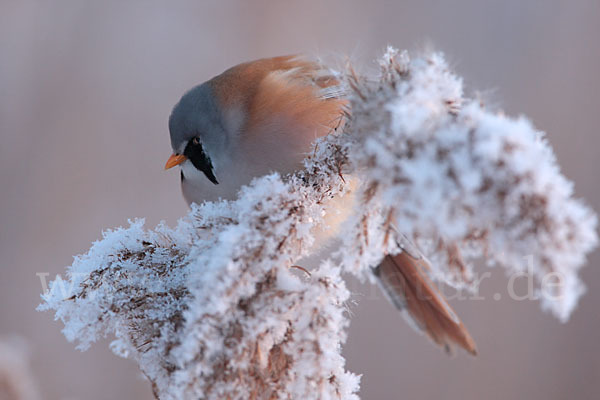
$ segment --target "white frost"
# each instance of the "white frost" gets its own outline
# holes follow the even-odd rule
[[[341,350],[348,322],[344,304],[348,297],[341,270],[364,276],[386,255],[408,245],[407,238],[416,243],[436,265],[435,276],[457,287],[469,287],[472,260],[482,255],[512,270],[522,270],[526,256],[538,281],[543,306],[566,321],[584,290],[576,273],[597,243],[595,213],[573,196],[573,185],[561,174],[550,146],[525,118],[514,119],[486,110],[479,102],[463,97],[462,81],[450,72],[440,53],[412,60],[390,48],[381,60],[381,75],[377,81],[347,74],[351,115],[342,130],[319,140],[305,164],[307,169],[291,176],[268,175],[242,189],[237,200],[203,204],[194,208],[172,229],[162,225],[147,231],[140,220],[131,222],[129,227],[108,231],[85,255],[76,257],[64,280],[53,281],[40,309],[53,311],[65,325],[64,335],[84,350],[100,337],[114,335],[113,352],[135,359],[152,384],[155,395],[164,399],[203,398],[356,399],[360,377],[345,371]],[[339,256],[307,274],[292,266],[313,252],[314,230],[323,226],[328,203],[349,191],[344,174],[360,182],[352,215],[345,223]]]

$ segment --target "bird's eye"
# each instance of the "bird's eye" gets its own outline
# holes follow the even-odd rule
[[[194,137],[192,140],[192,143],[195,145],[199,145],[200,143],[199,139],[198,137]]]

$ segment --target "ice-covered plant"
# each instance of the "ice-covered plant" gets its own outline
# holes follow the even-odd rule
[[[595,214],[572,194],[572,184],[561,175],[552,151],[543,135],[524,118],[514,119],[486,110],[480,102],[464,97],[461,80],[450,72],[441,54],[434,53],[412,60],[390,48],[380,61],[381,73],[378,79],[366,79],[350,71],[344,75],[349,91],[349,112],[340,129],[317,141],[301,172],[283,177],[275,174],[259,178],[241,190],[237,200],[202,204],[193,208],[173,229],[160,225],[152,230],[143,229],[143,221],[132,221],[129,227],[106,232],[87,254],[77,257],[68,271],[68,283],[58,278],[50,286],[39,309],[54,311],[65,324],[64,335],[83,349],[102,336],[114,335],[113,352],[136,360],[158,397],[168,399],[192,398],[357,399],[360,378],[345,370],[341,349],[349,321],[344,306],[349,294],[340,275],[344,271],[367,277],[386,254],[398,252],[404,240],[415,242],[433,263],[432,277],[458,287],[470,287],[473,259],[482,256],[511,270],[522,268],[524,257],[529,257],[540,286],[542,304],[562,320],[567,320],[584,288],[576,273],[597,243]],[[314,252],[314,232],[322,226],[334,200],[351,192],[356,199],[337,253],[313,271],[306,271],[297,263]]]

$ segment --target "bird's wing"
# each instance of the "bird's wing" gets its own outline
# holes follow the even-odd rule
[[[242,104],[246,106],[250,106],[256,95],[261,93],[265,78],[271,75],[278,77],[282,83],[293,84],[297,86],[312,87],[316,90],[314,94],[318,97],[324,99],[340,98],[349,92],[343,82],[338,78],[334,72],[321,64],[306,59],[298,55],[283,56],[263,59],[241,64],[231,68],[220,75],[212,79],[211,83],[216,89],[218,97],[223,105]]]
[[[289,68],[278,71],[287,79],[291,82],[305,86],[312,86],[315,90],[315,95],[322,100],[335,99],[343,99],[348,93],[348,86],[339,78],[339,74],[319,63],[307,60],[297,57],[290,60]]]
[[[313,131],[312,140],[317,136],[322,136],[330,131],[332,127],[336,127],[342,113],[342,108],[346,103],[342,98],[345,90],[341,81],[328,69],[320,64],[295,55],[291,55],[258,60],[236,66],[213,78],[210,82],[220,103],[225,108],[241,109],[245,124],[239,128],[242,133],[250,132],[250,137],[255,130],[277,126],[285,128],[282,124],[304,127]]]
[[[273,69],[264,76],[257,86],[246,113],[247,118],[240,132],[240,142],[249,154],[261,154],[271,170],[287,173],[300,168],[302,159],[311,152],[315,139],[326,135],[343,124],[345,100],[336,97],[339,81],[333,76],[327,73],[317,64],[294,58],[272,64]]]
[[[249,110],[251,117],[249,123],[250,127],[260,124],[282,115],[289,116],[296,122],[308,127],[323,127],[328,131],[331,127],[335,127],[335,122],[341,114],[341,110],[345,103],[342,97],[343,92],[342,84],[338,78],[327,69],[320,64],[297,57],[286,57],[271,64],[272,70],[266,74],[259,84]],[[322,132],[319,136],[328,132]]]
[[[373,270],[380,286],[388,298],[403,314],[407,320],[417,331],[426,333],[435,343],[450,351],[452,343],[458,345],[473,355],[477,355],[476,344],[465,327],[429,277],[427,273],[431,266],[412,244],[412,249],[407,249],[396,255],[389,255],[384,258],[380,265]]]

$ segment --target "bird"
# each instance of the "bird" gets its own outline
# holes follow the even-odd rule
[[[235,198],[240,188],[255,178],[274,172],[282,174],[292,173],[303,167],[302,161],[310,151],[315,140],[328,134],[339,125],[343,114],[348,111],[347,91],[340,79],[325,66],[302,56],[291,55],[256,60],[237,65],[187,91],[173,108],[168,122],[172,152],[165,166],[165,170],[179,165],[182,193],[188,204]],[[429,276],[431,265],[425,256],[407,238],[400,243],[402,251],[395,255],[388,254],[372,271],[384,294],[418,332],[426,334],[432,341],[450,353],[456,345],[474,355],[478,353],[475,343],[468,331]]]

